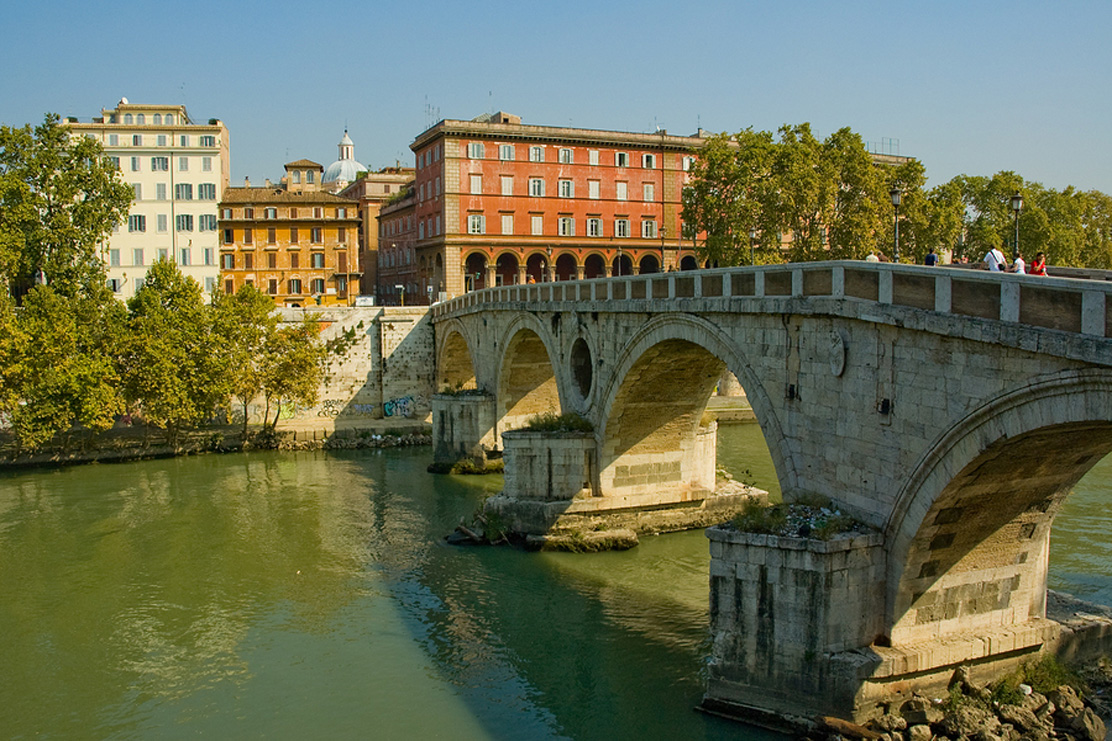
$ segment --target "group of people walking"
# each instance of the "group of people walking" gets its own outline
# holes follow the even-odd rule
[[[1003,252],[1000,248],[992,248],[985,256],[983,260],[988,270],[992,272],[1006,272],[1047,276],[1045,254],[1041,251],[1037,253],[1032,263],[1028,266],[1021,255],[1017,252],[1014,260],[1009,267]]]

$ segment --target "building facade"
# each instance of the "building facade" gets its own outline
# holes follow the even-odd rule
[[[358,292],[359,268],[358,232],[360,221],[357,202],[325,192],[322,187],[323,166],[309,160],[299,160],[285,165],[286,175],[280,185],[232,187],[226,189],[219,206],[221,289],[230,294],[250,283],[274,299],[278,306],[303,307],[309,305],[351,305]]]
[[[441,254],[424,254],[418,262],[416,246],[417,242],[416,194],[411,181],[402,193],[383,206],[378,217],[377,286],[378,300],[385,305],[422,304],[431,302],[432,268],[438,267],[443,274],[443,260]]]
[[[124,97],[114,109],[103,109],[100,117],[84,123],[71,116],[65,121],[72,134],[92,137],[101,143],[105,153],[117,163],[125,181],[131,184],[135,193],[128,218],[113,231],[103,248],[109,285],[123,301],[131,297],[144,282],[148,268],[158,259],[170,259],[177,263],[184,275],[194,278],[208,294],[217,288],[219,276],[219,238],[217,208],[229,179],[229,134],[222,121],[215,119],[195,123],[182,105],[133,105]]]
[[[694,155],[704,138],[669,135],[666,131],[644,134],[521,124],[519,116],[499,112],[469,121],[444,120],[419,135],[411,146],[418,162],[415,182],[416,258],[420,295],[441,299],[486,286],[652,272],[697,266],[692,240],[683,234],[681,196]]]
[[[361,220],[359,235],[360,264],[363,268],[360,285],[362,295],[375,296],[381,301],[383,295],[378,273],[380,244],[380,230],[378,218],[385,205],[402,196],[415,177],[415,168],[403,167],[399,165],[361,173],[356,180],[340,191],[338,195],[358,201]]]

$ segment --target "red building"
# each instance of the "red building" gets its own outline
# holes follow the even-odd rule
[[[647,134],[526,125],[516,116],[500,113],[470,121],[444,120],[419,135],[411,146],[418,160],[411,219],[414,226],[412,271],[399,284],[409,284],[407,303],[447,297],[491,285],[579,279],[697,267],[691,238],[683,239],[681,195],[695,151],[704,142],[701,137],[672,136],[663,131]],[[389,244],[388,227],[385,208],[380,227],[380,244]],[[389,293],[393,288],[384,281],[379,287]]]

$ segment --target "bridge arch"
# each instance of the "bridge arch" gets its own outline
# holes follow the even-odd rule
[[[435,388],[437,392],[480,388],[473,354],[471,349],[474,345],[473,339],[469,337],[466,327],[456,318],[439,327],[436,354],[436,383]]]
[[[1054,517],[1074,484],[1112,449],[1112,373],[1101,371],[1069,371],[1044,378],[985,403],[945,433],[922,458],[903,488],[886,526],[888,565],[886,609],[893,643],[915,643],[973,629],[990,630],[1045,617],[1045,600],[1050,530]]]
[[[500,343],[502,350],[497,369],[497,403],[496,414],[498,435],[507,430],[519,428],[532,416],[547,412],[560,413],[562,408],[560,389],[557,380],[555,359],[559,357],[550,332],[534,314],[524,313],[517,316],[502,335]]]
[[[774,407],[752,366],[738,350],[733,338],[706,320],[688,314],[655,317],[627,343],[609,377],[609,385],[599,391],[598,407],[594,415],[600,443],[600,484],[605,490],[620,473],[619,466],[643,465],[659,451],[671,449],[683,455],[695,446],[703,411],[724,368],[732,372],[747,393],[750,405],[767,441],[784,439]],[[779,445],[769,445],[770,451],[783,491],[791,491],[797,476]],[[713,470],[697,477],[704,486],[714,489],[714,474]],[[710,451],[712,465],[715,455]]]

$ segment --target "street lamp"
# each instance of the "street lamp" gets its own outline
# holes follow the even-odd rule
[[[405,286],[402,284],[395,284],[395,288],[400,292],[400,305],[404,308]]]
[[[752,227],[749,230],[750,249],[751,265],[755,265],[755,258],[754,245],[757,235],[757,230]]]
[[[891,201],[894,207],[894,262],[899,264],[899,245],[898,222],[898,210],[901,202],[902,192],[900,188],[894,185],[890,191],[890,195]]]
[[[1018,220],[1020,212],[1023,206],[1023,197],[1017,192],[1010,198],[1010,204],[1014,214],[1014,234],[1013,257],[1013,262],[1019,255],[1019,231]]]

